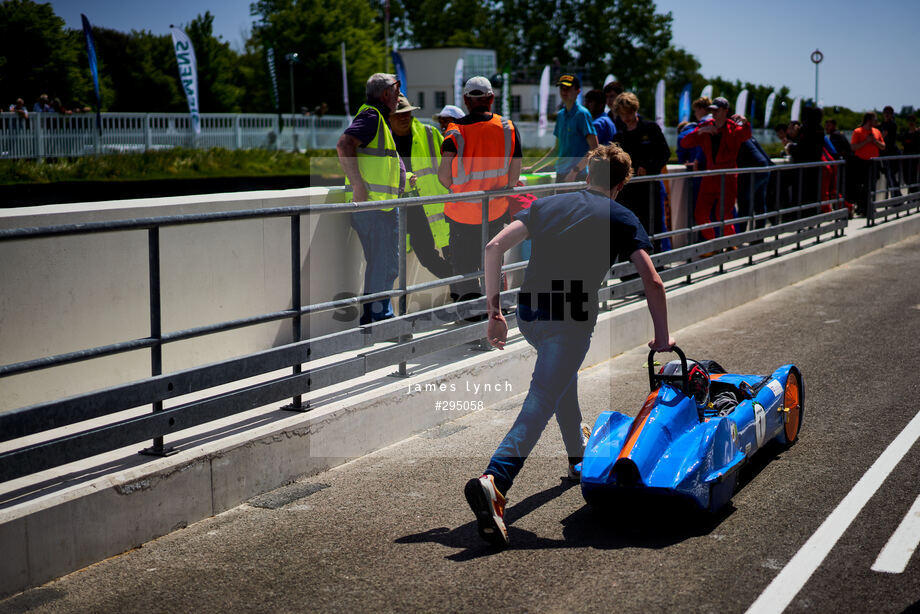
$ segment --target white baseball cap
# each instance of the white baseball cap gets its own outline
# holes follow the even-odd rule
[[[494,95],[490,81],[485,76],[475,76],[468,80],[465,85],[462,92],[463,96],[478,97],[484,97]]]
[[[450,118],[459,119],[465,116],[465,113],[458,107],[454,105],[445,105],[439,113],[434,116],[436,118]]]

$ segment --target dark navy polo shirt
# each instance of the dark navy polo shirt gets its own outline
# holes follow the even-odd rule
[[[653,250],[648,236],[635,214],[603,194],[589,190],[540,198],[513,217],[526,225],[532,244],[532,253],[519,296],[522,318],[563,321],[593,326],[598,310],[597,293],[610,267],[617,261],[626,262],[637,249]]]

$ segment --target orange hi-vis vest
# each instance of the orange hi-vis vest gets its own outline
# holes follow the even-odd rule
[[[470,192],[506,188],[508,184],[511,160],[515,147],[514,127],[511,121],[494,113],[490,120],[463,125],[450,122],[444,140],[453,139],[458,153],[452,160],[452,193]],[[474,202],[451,202],[445,204],[444,214],[453,221],[466,224],[482,224],[482,204],[480,199]],[[508,210],[509,204],[506,197],[490,199],[488,213],[489,222],[499,218]]]

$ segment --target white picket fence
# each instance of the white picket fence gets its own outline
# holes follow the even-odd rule
[[[199,148],[253,149],[258,148],[303,151],[309,149],[332,149],[351,119],[345,116],[317,116],[258,114],[200,114],[201,132],[197,136],[192,132],[189,114],[179,113],[101,113],[101,134],[96,124],[96,115],[92,113],[61,115],[53,113],[30,113],[26,120],[13,113],[0,113],[0,159],[73,157],[101,153],[141,152],[176,147]],[[524,147],[547,149],[554,144],[552,129],[538,137],[537,122],[516,122]],[[763,144],[775,142],[773,130],[755,130],[755,135]],[[663,131],[672,151],[676,144],[676,128],[668,127]],[[422,122],[431,123],[423,117]]]
[[[97,127],[96,115],[92,113],[65,115],[50,113],[30,113],[26,120],[13,113],[0,113],[0,158],[25,158],[70,157],[105,153],[140,152],[174,147],[244,149],[259,148],[293,150],[334,148],[337,140],[348,123],[348,118],[341,116],[317,116],[254,114],[201,114],[201,134],[193,134],[189,114],[173,113],[101,113],[101,132]]]

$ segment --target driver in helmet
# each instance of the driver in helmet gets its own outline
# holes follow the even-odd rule
[[[687,360],[687,367],[689,371],[689,393],[694,399],[698,409],[704,410],[710,407],[709,395],[711,379],[709,374],[703,365],[696,361],[692,360]],[[662,375],[682,375],[682,368],[680,360],[672,360],[663,366],[659,373]]]

